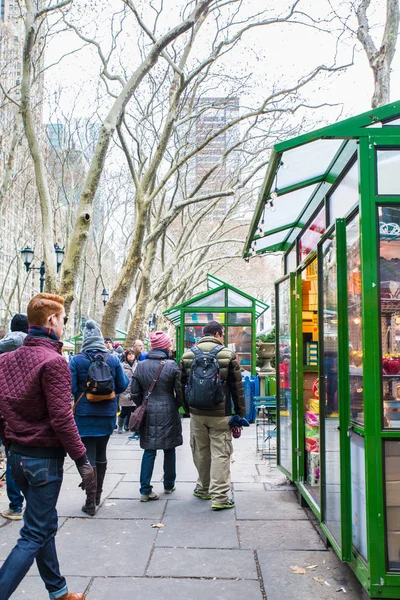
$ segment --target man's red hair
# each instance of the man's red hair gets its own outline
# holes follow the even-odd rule
[[[45,293],[39,293],[32,298],[29,303],[27,309],[28,325],[35,325],[46,326],[48,317],[53,314],[61,314],[64,306],[64,300],[60,295]]]

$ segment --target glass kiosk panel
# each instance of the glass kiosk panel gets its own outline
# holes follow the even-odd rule
[[[400,150],[398,149],[393,149],[377,150],[377,179],[378,195],[400,195],[400,184],[398,175],[400,166]]]
[[[324,433],[325,439],[325,476],[324,480],[325,510],[324,521],[340,547],[341,543],[340,475],[340,443],[338,393],[338,322],[336,240],[333,233],[331,238],[325,241],[322,248],[323,292],[323,371],[325,400],[323,413],[325,421]]]
[[[352,422],[363,425],[364,421],[363,359],[362,338],[361,301],[362,300],[361,285],[360,231],[359,215],[358,214],[347,224],[346,231],[347,261],[348,285],[348,324],[349,346],[349,370],[350,392],[350,417]]]
[[[241,368],[246,371],[251,371],[252,341],[251,326],[244,327],[230,326],[228,328],[228,339],[226,340],[228,348],[235,352]]]
[[[288,278],[280,283],[278,288],[279,308],[278,338],[279,342],[278,346],[279,382],[279,463],[288,473],[292,474],[292,412],[291,389],[291,354],[290,335],[291,331],[290,320],[290,279]]]
[[[318,278],[317,259],[315,258],[302,272],[302,348],[303,370],[303,391],[305,431],[304,436],[304,481],[315,501],[320,505],[320,443],[319,410],[318,369]]]
[[[386,500],[386,528],[388,564],[389,570],[400,571],[400,440],[388,440],[384,441],[385,455]]]
[[[396,204],[379,208],[379,235],[380,261],[379,265],[380,285],[381,342],[381,350],[382,354],[381,361],[382,384],[383,422],[385,428],[400,429],[400,205]]]

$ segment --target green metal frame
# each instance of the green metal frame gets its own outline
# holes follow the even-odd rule
[[[387,440],[400,440],[400,429],[383,429],[383,405],[381,395],[381,348],[379,278],[379,228],[378,207],[382,205],[400,205],[400,195],[377,196],[376,150],[385,147],[400,148],[400,126],[379,129],[368,125],[400,117],[400,101],[285,142],[274,147],[244,250],[244,256],[250,255],[250,247],[254,240],[262,240],[264,236],[254,235],[266,202],[269,197],[282,154],[286,151],[320,139],[343,139],[343,143],[323,175],[278,191],[279,196],[308,185],[317,185],[298,217],[278,230],[288,229],[288,234],[275,249],[291,251],[295,242],[298,256],[298,240],[304,229],[295,231],[291,228],[303,227],[312,216],[312,212],[327,196],[329,191],[342,176],[357,148],[359,167],[359,196],[360,230],[362,347],[363,357],[364,425],[352,423],[350,417],[349,348],[346,228],[356,211],[354,207],[342,218],[336,220],[318,243],[319,268],[323,243],[332,232],[336,231],[337,273],[338,350],[338,391],[340,427],[341,545],[340,549],[324,522],[327,509],[323,487],[321,491],[321,507],[317,506],[304,481],[304,403],[302,382],[304,371],[300,341],[302,337],[302,271],[316,257],[313,253],[291,273],[276,282],[277,315],[279,319],[279,284],[289,276],[291,283],[291,310],[292,428],[293,442],[292,473],[278,466],[296,485],[321,523],[321,527],[340,558],[348,562],[371,598],[400,598],[400,571],[388,572],[385,515],[386,511],[383,443]],[[367,563],[352,545],[351,473],[350,437],[353,431],[364,438],[367,541]],[[324,423],[323,362],[319,359],[321,442]],[[319,356],[323,351],[323,338],[322,317],[323,297],[319,289],[318,301],[320,322]],[[324,486],[325,466],[321,460],[321,481]],[[255,252],[261,254],[274,249],[269,247]],[[278,463],[280,451],[278,440]],[[321,459],[324,451],[322,443]]]
[[[226,316],[222,325],[225,327],[251,327],[252,336],[251,360],[250,371],[254,376],[256,372],[256,319],[268,309],[269,305],[257,299],[212,275],[207,275],[208,286],[209,290],[190,299],[163,312],[163,315],[167,317],[176,327],[176,360],[179,361],[185,350],[185,337],[184,332],[186,326],[198,326],[205,325],[207,321],[195,323],[187,323],[185,320],[185,314],[191,314],[195,312],[202,313],[222,313]],[[213,307],[211,306],[193,306],[193,303],[197,302],[220,291],[224,291],[225,297],[224,306]],[[251,302],[251,306],[243,307],[239,306],[231,307],[228,306],[228,296],[230,290]],[[247,313],[251,315],[250,323],[244,323],[230,324],[228,315],[231,313]],[[169,316],[173,314],[172,318]]]
[[[264,237],[256,234],[257,228],[264,210],[266,201],[270,199],[270,195],[276,175],[281,165],[282,156],[285,151],[291,150],[318,140],[342,139],[343,143],[336,155],[323,173],[313,178],[300,181],[294,185],[278,190],[278,196],[317,183],[318,187],[306,204],[303,211],[298,217],[297,226],[301,228],[302,216],[313,203],[313,197],[316,204],[329,190],[349,160],[349,155],[355,152],[355,142],[348,142],[348,140],[357,140],[368,138],[378,133],[384,139],[393,136],[393,129],[389,127],[382,129],[376,129],[369,127],[374,124],[387,121],[400,115],[400,102],[398,101],[387,105],[297,137],[275,145],[272,151],[266,175],[262,186],[257,205],[250,227],[243,251],[243,256],[248,257],[252,255],[251,248],[253,242]],[[287,251],[296,237],[293,233],[293,223],[285,225],[288,230],[287,236],[279,243],[262,250],[256,250],[256,254],[262,254],[266,251]],[[278,230],[285,230],[281,226]]]

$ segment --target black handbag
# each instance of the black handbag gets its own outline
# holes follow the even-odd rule
[[[160,362],[159,368],[154,379],[153,380],[146,397],[142,403],[131,415],[129,421],[129,430],[132,432],[137,432],[140,428],[144,421],[146,414],[147,406],[149,398],[154,389],[163,368],[166,362],[165,360]]]

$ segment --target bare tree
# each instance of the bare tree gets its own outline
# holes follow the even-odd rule
[[[386,0],[386,21],[382,38],[379,48],[377,48],[371,34],[367,12],[372,0],[362,0],[359,5],[356,11],[358,25],[357,36],[363,47],[367,56],[374,78],[374,91],[371,103],[372,109],[388,103],[390,98],[390,78],[391,66],[396,49],[399,27],[399,0]]]

